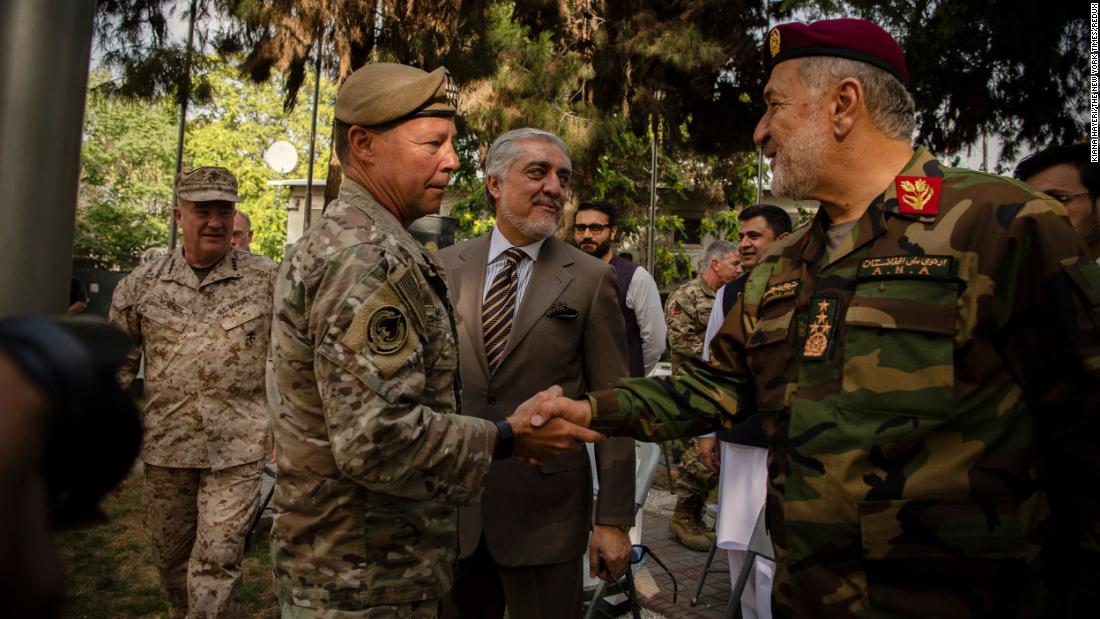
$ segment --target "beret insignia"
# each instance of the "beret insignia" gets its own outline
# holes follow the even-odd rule
[[[769,47],[772,57],[774,57],[780,52],[781,46],[781,36],[778,28],[773,28],[769,35]]]
[[[446,96],[449,104],[453,107],[457,109],[459,104],[459,90],[454,80],[448,71],[445,76],[444,85]]]

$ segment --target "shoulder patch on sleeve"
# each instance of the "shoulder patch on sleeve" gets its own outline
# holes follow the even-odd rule
[[[368,356],[382,378],[389,379],[403,366],[418,344],[418,331],[410,323],[407,310],[398,294],[390,284],[386,283],[376,290],[355,313],[352,321],[340,341],[342,345],[357,353]]]

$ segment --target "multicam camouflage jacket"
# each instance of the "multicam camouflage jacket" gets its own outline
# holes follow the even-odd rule
[[[699,276],[679,287],[668,296],[665,306],[665,318],[668,329],[667,337],[672,366],[675,370],[681,365],[686,357],[698,357],[702,355],[707,324],[715,298],[716,292]]]
[[[808,230],[790,237],[751,273],[745,291],[711,346],[712,364],[689,361],[684,371],[666,380],[625,379],[621,388],[589,395],[594,408],[593,430],[653,440],[711,430],[717,417],[727,427],[759,411],[771,441],[767,519],[775,543],[778,568],[772,604],[780,616],[1027,616],[1050,613],[1076,591],[1097,592],[1095,563],[1100,517],[1100,465],[1095,446],[1100,405],[1100,266],[1083,256],[1061,205],[1023,184],[990,175],[944,167],[920,149],[895,183],[874,201],[845,241],[831,252],[824,233],[828,217],[820,211]]]
[[[274,570],[282,603],[310,609],[360,611],[369,607],[443,598],[452,585],[457,539],[457,507],[480,499],[497,431],[489,421],[457,415],[459,392],[454,320],[442,265],[354,180],[346,179],[339,196],[319,222],[290,250],[277,276],[272,341],[275,377],[283,404],[276,411],[274,425],[279,471],[274,498],[275,513],[272,536]]]
[[[181,249],[138,267],[116,286],[108,319],[129,333],[137,345],[120,370],[120,380],[128,385],[136,375],[142,353],[145,357],[142,461],[164,467],[221,469],[257,461],[265,455],[271,419],[266,407],[264,362],[268,350],[273,280],[276,264],[267,258],[233,248],[200,282],[186,261]]]

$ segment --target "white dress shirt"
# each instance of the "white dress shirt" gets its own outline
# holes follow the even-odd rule
[[[485,294],[498,274],[506,266],[507,260],[502,254],[514,245],[508,241],[495,225],[491,235],[486,274],[482,294],[482,300],[484,304]],[[527,285],[545,239],[527,245],[519,247],[530,259],[521,261],[517,266],[518,281],[516,302],[515,307],[517,311],[521,305]]]
[[[641,341],[644,371],[647,376],[654,368],[666,347],[667,327],[658,289],[654,279],[643,267],[639,266],[634,272],[628,287],[625,302],[626,306],[635,312]]]

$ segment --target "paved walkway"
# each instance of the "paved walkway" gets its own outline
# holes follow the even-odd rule
[[[731,590],[725,551],[716,552],[697,605],[691,608],[690,602],[699,583],[707,553],[689,550],[668,537],[668,523],[675,501],[669,493],[653,488],[644,511],[642,531],[642,543],[650,547],[675,576],[678,586],[676,603],[672,602],[673,592],[672,582],[665,570],[647,557],[644,567],[634,576],[643,608],[674,619],[723,618]]]

